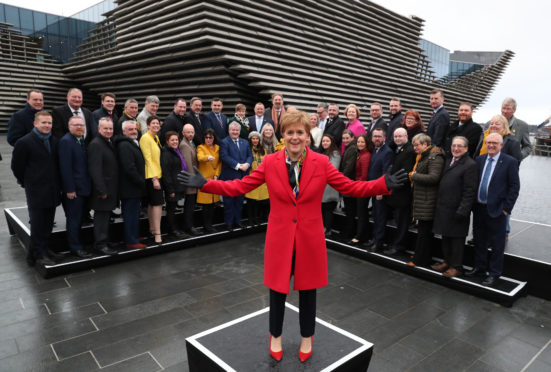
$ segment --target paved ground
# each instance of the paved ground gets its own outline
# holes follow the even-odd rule
[[[231,240],[156,256],[46,280],[42,279],[24,264],[24,252],[14,237],[9,237],[4,220],[0,219],[0,328],[0,371],[111,371],[186,371],[187,367],[184,338],[198,332],[267,306],[267,291],[262,283],[262,263],[263,233],[245,239]],[[320,289],[318,299],[318,316],[374,343],[376,348],[369,371],[437,371],[458,370],[481,371],[551,371],[551,302],[532,297],[521,298],[511,309],[353,258],[329,251],[330,286]],[[0,164],[0,204],[3,208],[22,205],[25,196],[14,182],[9,169],[9,149],[4,138],[0,138],[0,152],[4,159]],[[293,293],[288,300],[297,305],[297,296]],[[521,201],[532,200],[532,196],[521,195]]]

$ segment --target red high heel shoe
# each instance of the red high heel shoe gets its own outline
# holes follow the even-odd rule
[[[271,341],[273,337],[274,336],[270,335],[270,354],[275,360],[279,362],[282,358],[283,350],[276,352],[271,349]]]
[[[313,336],[311,336],[311,350],[307,353],[302,352],[299,347],[299,357],[300,361],[304,363],[307,360],[312,356],[313,348]]]

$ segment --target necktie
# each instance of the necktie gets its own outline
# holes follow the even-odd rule
[[[74,116],[79,116],[79,112],[80,111],[76,110],[72,113],[74,113]]]
[[[235,143],[239,150],[239,147],[240,149],[239,142],[237,139],[233,141],[235,142]]]
[[[218,120],[221,127],[223,127],[223,125],[220,114],[218,112],[216,115]]]
[[[490,157],[488,157],[488,159],[485,171],[480,186],[479,194],[479,198],[482,203],[486,203],[487,201],[487,192],[489,180],[492,168],[492,163],[494,159]]]
[[[108,113],[111,119],[113,119],[113,114],[114,113],[110,112]]]
[[[195,115],[197,120],[200,125],[201,123],[201,122],[200,118],[198,114]]]
[[[453,157],[450,163],[450,167],[456,162],[456,158],[454,157]]]

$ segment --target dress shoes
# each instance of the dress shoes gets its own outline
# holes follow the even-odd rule
[[[192,228],[188,229],[190,230],[185,231],[188,235],[193,236],[198,236],[202,234],[197,229],[192,227]]]
[[[488,276],[480,283],[484,286],[488,286],[490,287],[494,286],[494,285],[497,280],[497,278],[496,277]]]
[[[216,233],[217,231],[214,227],[210,226],[206,227],[204,227],[204,231],[209,234]]]
[[[244,226],[241,224],[235,224],[234,227],[234,229],[244,229]]]
[[[382,244],[373,242],[372,244],[369,244],[366,246],[365,247],[368,252],[375,253],[382,251]]]
[[[277,352],[272,350],[271,347],[271,341],[273,337],[274,336],[270,335],[270,354],[275,360],[279,362],[282,358],[283,350],[277,351]]]
[[[169,235],[171,235],[179,239],[184,239],[190,237],[186,233],[180,230],[175,230]]]
[[[36,260],[36,264],[44,266],[54,266],[57,264],[53,260],[47,257],[44,257]]]
[[[60,254],[53,251],[49,249],[47,251],[48,258],[49,257],[55,261],[60,261],[64,259],[66,257],[62,254]]]
[[[303,363],[307,360],[312,356],[313,348],[313,336],[311,336],[311,347],[309,352],[302,352],[299,348],[299,358],[302,363]]]
[[[398,253],[399,252],[396,248],[392,247],[389,248],[384,250],[383,253],[386,255],[393,255]]]
[[[96,248],[97,251],[102,254],[106,255],[113,256],[118,254],[118,251],[111,248],[107,246],[103,246],[103,247]]]
[[[465,272],[465,276],[470,277],[481,277],[486,275],[486,272],[483,270],[476,268],[474,268],[470,270]]]
[[[144,249],[148,247],[144,244],[140,243],[136,243],[134,244],[128,244],[125,246],[129,249]]]
[[[78,249],[80,250],[71,251],[72,255],[73,255],[79,258],[86,259],[87,259],[92,257],[92,254],[88,252],[83,249]]]
[[[443,262],[438,264],[432,265],[431,264],[431,268],[439,272],[445,272],[447,269],[448,271],[449,265],[445,262]]]
[[[450,267],[450,268],[443,272],[443,276],[446,277],[450,278],[460,276],[461,274],[461,272],[455,268],[454,267]]]
[[[469,239],[467,242],[468,245],[473,246],[475,245],[475,239],[473,238],[474,239]]]
[[[229,232],[231,232],[235,229],[231,226],[226,225],[226,230]]]

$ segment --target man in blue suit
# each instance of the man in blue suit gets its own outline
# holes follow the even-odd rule
[[[88,171],[86,147],[84,143],[84,134],[85,124],[83,119],[78,116],[74,116],[69,119],[68,127],[69,131],[59,140],[58,150],[62,192],[62,202],[66,217],[66,227],[68,243],[72,254],[80,258],[90,258],[92,255],[84,250],[79,237],[85,206],[91,191],[91,181]]]
[[[113,123],[117,123],[119,118],[115,110],[116,102],[116,97],[114,93],[108,92],[101,94],[101,107],[98,109],[92,112],[92,119],[91,132],[92,138],[96,136],[98,132],[98,124],[100,119],[104,117],[110,117],[113,121]]]
[[[235,122],[230,124],[229,129],[229,136],[221,141],[220,156],[222,164],[221,180],[229,180],[240,179],[247,175],[253,159],[251,150],[247,141],[239,137],[241,126]],[[224,204],[224,220],[227,227],[230,231],[234,228],[242,228],[241,223],[241,216],[244,196],[230,197],[224,196],[223,200]]]
[[[255,131],[261,132],[263,126],[267,123],[274,125],[273,120],[269,117],[265,115],[265,107],[262,102],[258,102],[254,108],[255,115],[248,117],[248,119],[250,126],[250,132]]]
[[[211,106],[211,111],[205,115],[204,130],[209,129],[209,128],[215,130],[216,138],[220,141],[228,136],[228,127],[227,116],[221,113],[223,106],[223,101],[217,97],[212,99]]]
[[[475,159],[479,167],[480,182],[478,187],[477,202],[474,207],[474,218],[473,222],[475,243],[475,264],[473,269],[465,274],[468,276],[486,276],[481,285],[492,286],[502,273],[505,240],[506,218],[511,212],[518,196],[520,187],[518,160],[501,152],[503,144],[503,138],[497,133],[492,133],[486,137],[487,154],[480,156]],[[487,249],[489,244],[493,248],[489,258]],[[489,274],[485,275],[488,269]]]
[[[427,134],[431,137],[432,144],[439,147],[443,146],[445,141],[447,132],[450,126],[450,116],[443,104],[445,99],[442,90],[435,89],[430,92],[430,104],[433,110],[433,114],[428,124]]]
[[[371,157],[368,175],[368,180],[374,180],[384,175],[394,160],[394,153],[386,143],[386,132],[384,128],[376,127],[372,133],[372,138],[374,149]],[[382,250],[382,245],[385,231],[387,216],[387,207],[382,195],[372,196],[373,215],[374,221],[373,240],[367,244],[367,250],[371,252],[376,252]]]

